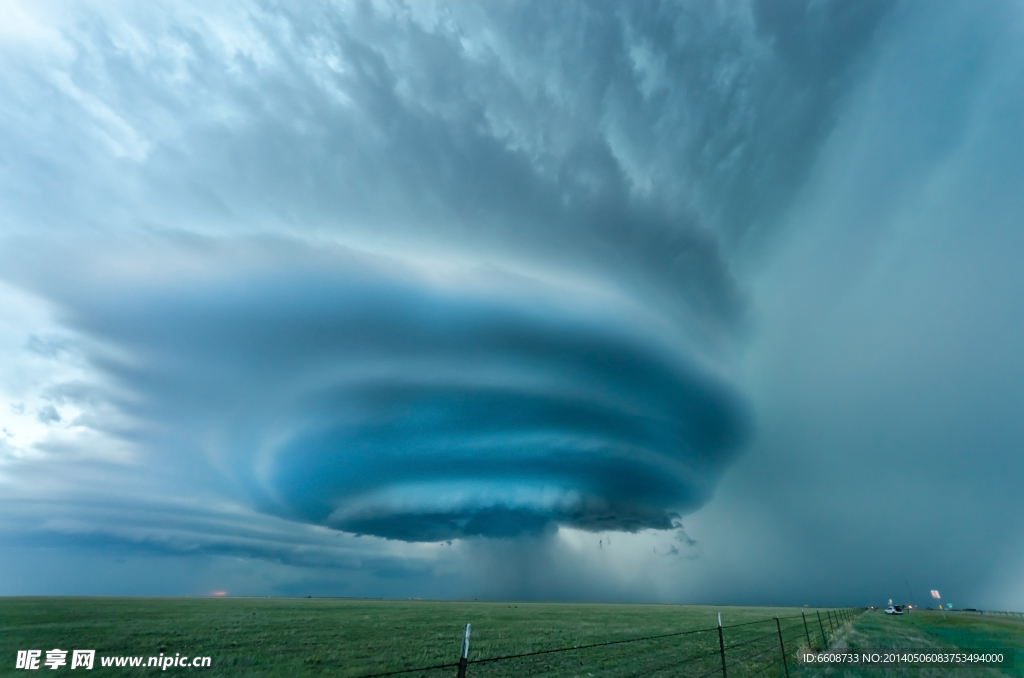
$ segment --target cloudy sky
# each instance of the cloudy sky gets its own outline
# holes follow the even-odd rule
[[[924,604],[932,587],[955,605],[1024,610],[1024,11],[1019,3],[756,0],[729,2],[239,2],[14,2],[0,9],[0,594],[311,595],[873,605],[891,598]]]

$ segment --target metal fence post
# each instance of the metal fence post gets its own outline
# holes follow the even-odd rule
[[[816,610],[817,620],[818,618],[821,635],[823,643],[823,649],[827,649],[828,645],[823,627],[822,621],[820,618],[820,611]]]
[[[721,614],[718,612],[718,633],[719,637],[722,673],[723,678],[727,678],[724,644],[724,639],[721,618]]]
[[[780,647],[782,654],[782,658],[786,677],[789,678],[788,667],[783,639],[779,617],[776,614],[775,620],[777,625],[777,629],[780,642]]]
[[[457,674],[458,678],[465,678],[468,664],[468,656],[471,628],[471,624],[467,623],[464,630],[464,635],[461,658],[460,659]]]
[[[827,616],[830,623],[831,635],[834,636],[835,634],[835,627],[833,623],[832,618],[831,611],[827,610]]]
[[[805,614],[802,610],[801,615],[802,613],[803,624],[805,628],[805,634],[808,646],[808,651],[813,651],[813,647],[810,640],[809,631]]]

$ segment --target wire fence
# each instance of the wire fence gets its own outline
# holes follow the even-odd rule
[[[981,615],[990,615],[1011,617],[1024,618],[1024,612],[1008,611],[983,610],[971,608],[964,608],[966,609],[954,610],[947,610],[947,612],[958,612],[973,613]]]
[[[612,678],[679,676],[738,678],[757,676],[787,676],[795,666],[797,652],[828,649],[839,633],[865,610],[844,608],[807,611],[798,614],[727,625],[722,625],[720,614],[717,626],[642,637],[566,647],[543,649],[523,653],[483,658],[470,658],[470,624],[465,626],[461,657],[449,663],[363,675],[353,678],[382,678],[386,676],[421,676],[431,678],[453,674],[459,678],[496,678],[528,676],[542,678],[569,676]]]

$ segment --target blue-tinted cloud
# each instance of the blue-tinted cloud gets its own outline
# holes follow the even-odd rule
[[[273,578],[260,592],[299,591],[307,580],[349,594],[556,596],[795,602],[861,603],[892,582],[889,553],[907,557],[906,572],[964,600],[1001,600],[1022,589],[1018,531],[1019,366],[1020,204],[1021,19],[1012,3],[926,5],[912,2],[755,2],[717,4],[520,2],[481,6],[392,2],[230,5],[6,4],[0,22],[0,458],[0,528],[7,539],[102,552],[116,548],[205,558],[255,557],[246,582]],[[202,521],[174,507],[208,506]]]
[[[57,306],[62,323],[101,348],[90,359],[124,394],[124,411],[136,421],[147,444],[172,456],[218,441],[210,453],[248,488],[260,509],[305,522],[397,539],[435,541],[464,536],[513,536],[561,524],[593,530],[670,529],[674,519],[706,501],[719,474],[739,449],[749,429],[748,415],[737,394],[679,350],[650,336],[654,325],[613,301],[492,271],[437,272],[434,279],[397,261],[361,256],[339,248],[313,250],[288,242],[199,242],[88,253],[88,262],[132,260],[131,272],[99,272],[78,253],[53,249],[8,265]],[[38,274],[43,261],[60,261],[62,282]],[[245,249],[253,262],[239,267]]]

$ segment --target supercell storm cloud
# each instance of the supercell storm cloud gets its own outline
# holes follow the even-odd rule
[[[558,524],[593,530],[671,529],[676,518],[706,501],[719,474],[738,450],[748,428],[748,415],[736,392],[667,341],[654,340],[658,326],[618,299],[527,280],[496,270],[426,271],[341,248],[311,248],[290,242],[159,242],[154,246],[90,253],[89,266],[80,268],[50,247],[45,258],[61,260],[63,283],[38,290],[58,306],[58,318],[108,355],[89,357],[135,403],[124,407],[155,445],[162,432],[177,429],[184,446],[212,456],[248,489],[260,510],[345,531],[413,541],[436,541],[468,536],[507,537],[541,532]],[[38,257],[25,264],[7,261],[8,270],[38,271]],[[128,271],[118,270],[118,261],[132,261]]]
[[[385,0],[209,3],[15,2],[0,5],[0,546],[0,593],[237,593],[873,604],[880,590],[910,584],[949,592],[956,602],[1024,600],[1022,515],[1023,297],[1024,18],[1017,4],[830,0],[448,2]]]
[[[208,462],[257,511],[356,533],[413,541],[545,533],[559,525],[590,530],[666,530],[704,502],[751,429],[750,411],[722,368],[744,316],[744,302],[715,229],[695,210],[693,147],[715,156],[742,157],[751,108],[723,109],[736,122],[716,129],[713,112],[753,84],[758,64],[744,64],[727,46],[743,38],[745,17],[694,13],[698,41],[724,41],[708,63],[668,60],[654,49],[690,49],[648,29],[662,22],[661,10],[579,5],[503,7],[494,17],[470,8],[352,4],[303,10],[261,6],[220,15],[69,12],[61,39],[22,52],[20,96],[58,95],[45,136],[7,136],[8,153],[48,164],[12,202],[24,215],[5,261],[6,281],[51,303],[65,342],[112,392],[106,402],[130,423],[137,454],[149,464]],[[697,112],[707,120],[671,134],[668,148],[652,143],[651,130]],[[706,189],[754,191],[748,178],[725,172]],[[558,22],[580,21],[579,44],[564,45]],[[537,39],[563,54],[551,64],[532,52]],[[667,67],[694,84],[689,90],[670,87]],[[496,35],[486,27],[509,23],[520,29]]]

